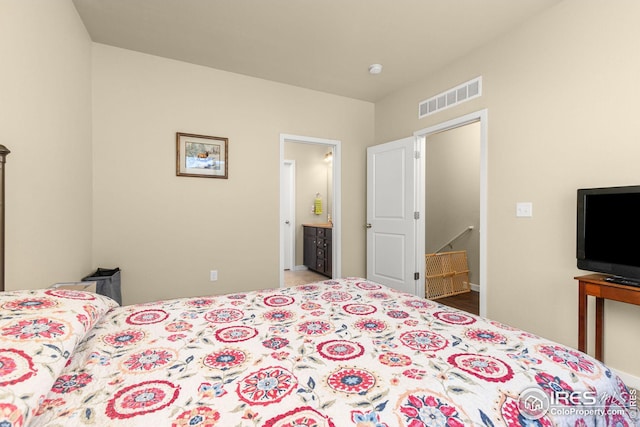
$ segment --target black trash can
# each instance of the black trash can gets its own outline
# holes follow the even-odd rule
[[[110,297],[121,305],[122,305],[121,287],[121,276],[119,268],[111,269],[98,268],[94,273],[81,279],[84,281],[96,281],[96,293]]]

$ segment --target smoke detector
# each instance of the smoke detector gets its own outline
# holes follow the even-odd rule
[[[368,69],[370,74],[375,75],[379,74],[382,72],[382,68],[383,68],[381,64],[371,64]]]

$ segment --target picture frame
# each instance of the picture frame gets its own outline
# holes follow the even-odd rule
[[[176,132],[176,175],[190,177],[215,178],[228,179],[228,138],[219,137]]]

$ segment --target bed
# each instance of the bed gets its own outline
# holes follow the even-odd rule
[[[207,297],[180,299],[120,307],[107,297],[88,292],[54,289],[4,292],[0,294],[0,426],[66,426],[90,424],[100,426],[356,426],[360,427],[423,426],[569,426],[636,425],[634,395],[610,369],[583,353],[514,328],[388,288],[360,278],[347,278],[294,287]]]

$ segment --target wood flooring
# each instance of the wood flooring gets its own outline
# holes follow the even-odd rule
[[[479,315],[479,292],[472,291],[469,292],[452,296],[440,298],[433,301],[452,307],[466,311],[473,314]]]

